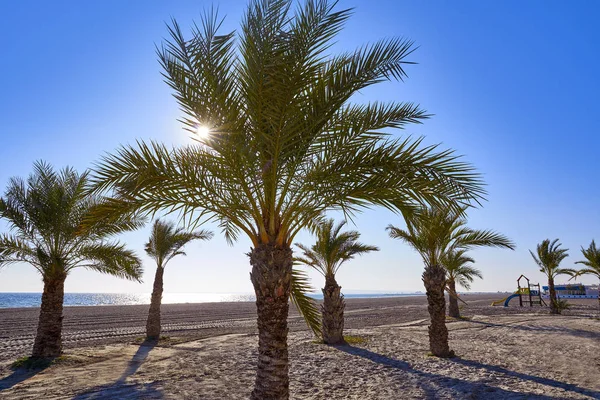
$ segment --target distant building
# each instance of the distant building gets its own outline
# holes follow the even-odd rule
[[[575,299],[580,298],[597,298],[599,289],[598,290],[598,285],[590,285],[586,286],[582,284],[557,284],[555,288],[558,298],[571,298]],[[542,286],[543,291],[542,296],[549,297],[549,286]]]

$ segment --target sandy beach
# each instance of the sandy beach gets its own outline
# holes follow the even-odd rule
[[[459,356],[452,359],[439,359],[428,356],[427,309],[424,297],[347,300],[346,334],[359,338],[349,346],[332,347],[317,343],[295,311],[290,316],[290,374],[292,399],[600,399],[600,323],[595,301],[571,301],[573,307],[561,316],[549,316],[547,308],[491,307],[490,302],[503,296],[499,294],[473,294],[462,297],[469,304],[461,311],[470,319],[449,322],[451,346]],[[164,330],[165,339],[155,346],[142,342],[147,306],[66,307],[64,337],[66,357],[43,371],[14,371],[9,368],[12,361],[30,352],[38,309],[0,309],[0,399],[242,399],[248,397],[253,384],[257,341],[254,303],[206,303],[163,306]]]

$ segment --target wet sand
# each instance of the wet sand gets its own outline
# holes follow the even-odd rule
[[[574,306],[562,316],[550,316],[546,307],[491,307],[490,302],[505,296],[501,294],[471,294],[462,297],[469,304],[461,311],[472,320],[449,322],[451,346],[459,357],[447,361],[428,356],[426,299],[422,297],[371,299],[351,299],[347,300],[346,333],[363,339],[351,346],[333,347],[317,344],[295,311],[290,316],[290,372],[292,399],[512,399],[588,399],[600,398],[600,324],[596,301],[570,301]],[[257,341],[254,303],[208,303],[200,304],[164,305],[163,311],[164,333],[169,338],[152,347],[141,343],[148,306],[69,307],[65,309],[65,359],[45,370],[36,373],[10,370],[10,362],[30,352],[38,309],[0,309],[0,398],[13,399],[147,399],[247,399],[253,383]]]

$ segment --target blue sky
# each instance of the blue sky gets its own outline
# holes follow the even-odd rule
[[[570,267],[579,257],[579,247],[600,238],[600,191],[597,155],[600,142],[600,112],[597,44],[600,40],[596,20],[600,7],[595,1],[515,1],[493,2],[469,1],[341,1],[340,7],[356,7],[355,12],[334,49],[343,50],[385,37],[401,36],[413,39],[420,48],[410,57],[419,64],[407,67],[409,78],[405,83],[382,84],[363,93],[359,101],[392,100],[417,102],[436,116],[421,126],[411,126],[398,134],[426,135],[425,143],[440,143],[465,155],[485,176],[490,200],[470,215],[471,227],[497,229],[517,242],[517,251],[477,250],[472,253],[486,279],[474,283],[473,291],[513,290],[521,272],[535,281],[543,279],[528,253],[541,239],[558,237],[571,252],[564,265]],[[0,35],[3,39],[0,69],[0,189],[11,176],[27,176],[35,159],[45,159],[58,168],[69,164],[81,170],[92,166],[99,156],[136,139],[156,139],[175,146],[187,142],[187,135],[176,120],[180,114],[167,86],[163,82],[153,46],[166,36],[165,22],[174,16],[185,28],[213,3],[197,1],[42,1],[0,2]],[[364,242],[379,245],[381,251],[350,262],[339,271],[339,281],[346,290],[422,291],[420,258],[405,245],[388,238],[384,230],[389,223],[402,224],[396,216],[383,210],[369,210],[355,220]],[[210,242],[189,245],[188,256],[171,261],[165,279],[166,292],[252,292],[246,253],[251,245],[246,239],[229,248],[219,234]],[[75,271],[66,282],[67,292],[150,292],[155,265],[145,256],[145,283],[141,285],[86,271]],[[41,291],[41,280],[30,266],[16,265],[0,270],[0,291]],[[225,19],[224,31],[237,29],[246,1],[215,1]],[[121,237],[141,255],[148,228]],[[309,244],[311,238],[304,234],[298,240]],[[314,273],[316,287],[323,283]]]

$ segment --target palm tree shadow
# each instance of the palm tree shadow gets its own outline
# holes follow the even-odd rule
[[[144,384],[132,383],[126,383],[127,378],[135,374],[147,358],[152,349],[157,345],[156,341],[145,340],[140,346],[132,358],[129,362],[127,367],[118,380],[111,384],[95,387],[87,391],[72,398],[72,400],[92,400],[125,398],[163,399],[163,392],[157,387],[157,382],[153,382]]]
[[[590,390],[592,389],[582,388],[576,385],[563,382],[548,378],[539,377],[537,376],[513,371],[503,367],[481,363],[477,361],[462,359],[457,357],[450,360],[458,364],[479,369],[484,369],[488,371],[503,374],[503,375],[537,383],[544,385],[562,389],[566,391],[583,394],[595,398],[600,398],[600,391]]]
[[[156,345],[158,341],[154,341],[146,339],[140,346],[130,361],[126,369],[116,383],[124,383],[126,379],[130,376],[134,375],[135,373],[141,366],[148,356],[151,351]]]
[[[393,369],[416,376],[419,387],[424,391],[424,399],[438,399],[442,395],[441,390],[446,396],[448,390],[457,391],[452,397],[457,398],[461,396],[460,392],[471,394],[472,398],[513,398],[526,395],[528,399],[543,400],[555,400],[563,398],[530,393],[518,392],[500,388],[480,381],[469,381],[414,369],[409,363],[376,353],[366,349],[352,346],[334,346],[339,350],[352,355],[361,357]],[[457,357],[450,360],[463,365],[478,368],[482,368],[503,374],[507,376],[558,388],[568,391],[587,395],[593,398],[600,398],[600,392],[595,391],[558,381],[517,372],[500,367],[479,363],[475,361],[463,360]]]
[[[592,332],[585,330],[567,327],[541,326],[514,325],[506,324],[500,324],[486,321],[468,320],[467,322],[481,325],[485,328],[490,327],[504,328],[529,332],[534,332],[555,333],[563,335],[568,335],[586,338],[593,338],[597,337],[597,333]]]
[[[32,377],[45,370],[49,366],[50,362],[49,361],[48,366],[33,369],[21,368],[15,368],[12,373],[8,376],[0,379],[0,392],[9,389],[22,382]]]

